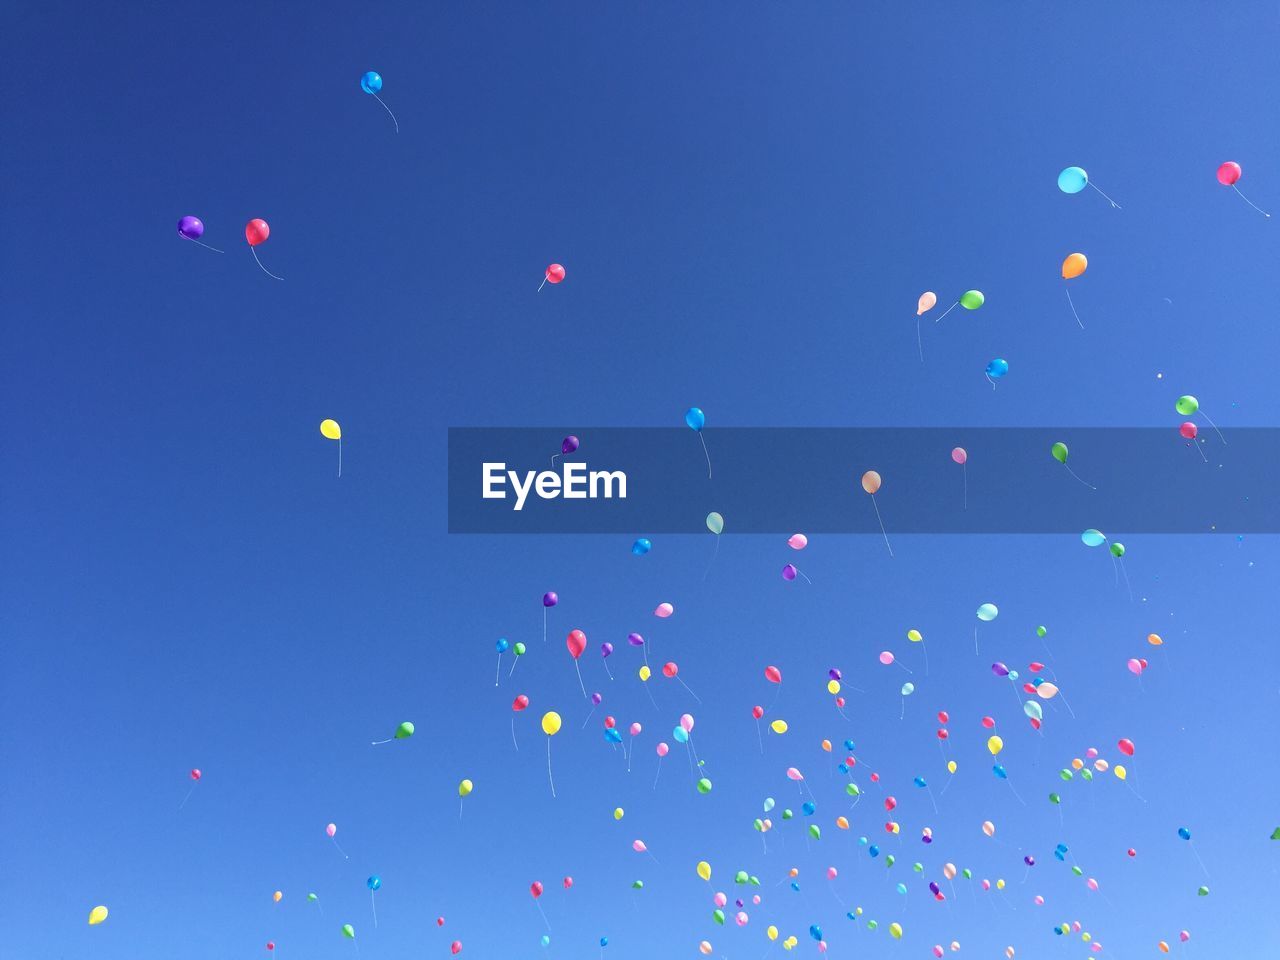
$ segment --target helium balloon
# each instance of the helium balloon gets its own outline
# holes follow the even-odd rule
[[[663,601],[654,611],[654,615],[663,619],[668,618],[673,615],[674,611],[673,605]]]
[[[1126,551],[1124,544],[1119,542],[1114,542],[1110,545],[1109,550],[1113,557],[1121,559]]]
[[[651,551],[652,545],[651,541],[646,538],[638,538],[633,544],[631,549],[633,554],[641,557]]]
[[[474,788],[473,782],[469,779],[462,779],[458,786],[458,792],[460,797],[465,797],[471,794]]]
[[[549,711],[542,716],[541,725],[543,731],[548,737],[553,736],[561,729],[562,722],[559,714],[553,711]]]
[[[696,407],[691,407],[686,412],[684,417],[686,425],[691,429],[697,432],[701,432],[705,425],[706,420],[705,415],[702,410]]]
[[[574,660],[578,659],[585,650],[587,639],[585,633],[579,629],[575,629],[568,634],[566,640],[566,646]]]
[[[917,316],[922,315],[936,305],[937,301],[937,297],[935,293],[927,291],[919,297],[917,307]]]
[[[998,615],[998,609],[996,605],[989,603],[982,603],[977,610],[977,616],[980,621],[987,622],[993,621]]]
[[[1059,188],[1063,193],[1071,195],[1081,192],[1088,183],[1088,174],[1082,167],[1072,166],[1066,168],[1059,173],[1057,182]]]
[[[724,517],[719,513],[713,511],[706,516],[706,525],[710,532],[717,535],[721,534],[724,528]]]
[[[546,592],[542,598],[542,605],[546,608],[552,607],[558,604],[558,595],[554,592]]]
[[[1217,179],[1223,185],[1232,186],[1238,182],[1242,174],[1242,170],[1239,164],[1234,162],[1229,161],[1221,164],[1217,171]]]
[[[1134,755],[1135,747],[1132,741],[1126,738],[1118,740],[1118,749],[1124,754],[1131,757]]]
[[[198,217],[192,216],[183,216],[178,222],[177,230],[180,236],[190,240],[197,240],[203,235],[205,227],[203,223]]]
[[[450,949],[453,956],[458,954],[463,950],[463,945],[461,941],[456,940],[451,943]]]
[[[1002,378],[1009,372],[1009,365],[1007,361],[1001,358],[994,358],[986,365],[985,372],[988,377],[993,380]]]
[[[798,573],[798,569],[792,564],[786,564],[782,569],[781,575],[784,580],[789,581],[794,581]]]
[[[1087,259],[1084,254],[1078,253],[1072,253],[1064,259],[1061,270],[1064,279],[1072,279],[1080,276],[1087,270]]]
[[[512,709],[517,712],[522,711],[528,707],[530,702],[527,695],[522,694],[513,699],[512,705]]]
[[[902,926],[896,922],[890,924],[889,930],[891,935],[894,939],[901,939],[903,932]]]
[[[374,875],[367,878],[367,886],[372,892],[381,888],[381,880],[379,876]]]
[[[789,728],[786,720],[778,719],[771,722],[771,729],[778,734],[785,734]]]
[[[196,768],[191,770],[189,776],[192,781],[198,781],[202,778],[202,773],[200,769]]]
[[[711,878],[712,872],[711,865],[706,861],[699,861],[696,866],[696,874],[703,880],[709,882]]]
[[[862,475],[861,482],[862,487],[866,493],[873,495],[880,489],[882,481],[880,475],[875,471],[867,471]]]
[[[1185,439],[1192,440],[1196,439],[1198,432],[1198,427],[1194,422],[1186,421],[1180,425],[1179,430],[1181,436]]]
[[[1095,547],[1102,545],[1106,540],[1105,536],[1102,532],[1095,529],[1089,529],[1082,532],[1081,539],[1086,546]]]
[[[900,693],[903,697],[911,695],[915,691],[914,683],[908,682],[903,684],[900,690]]]
[[[951,458],[956,464],[963,465],[967,463],[967,453],[963,447],[955,447],[951,452]]]
[[[983,833],[989,837],[993,837],[995,833],[995,825],[990,821],[985,821],[981,824]]]
[[[540,291],[546,283],[558,284],[564,280],[566,275],[565,267],[558,263],[553,263],[548,266],[544,272],[544,278],[538,289]]]
[[[787,543],[794,550],[803,550],[807,545],[808,541],[806,535],[798,533],[788,538]]]
[[[336,831],[336,824],[331,823],[326,826],[325,832],[327,836],[331,838],[335,837]]]
[[[344,924],[341,928],[342,934],[349,939],[355,939],[355,934],[354,927],[350,924]]]
[[[1030,718],[1036,720],[1043,720],[1043,711],[1040,705],[1034,701],[1026,701],[1024,704],[1024,713]]]
[[[282,900],[283,892],[278,890],[273,893],[272,897],[274,902],[278,903]]]
[[[770,665],[765,667],[765,676],[767,680],[778,685],[782,682],[782,676],[780,670],[775,666]]]
[[[981,291],[975,290],[970,290],[961,295],[959,302],[963,308],[970,310],[975,310],[981,307],[985,302],[985,296]]]
[[[108,917],[108,907],[100,905],[91,909],[88,920],[88,924],[92,926],[102,923]]]
[[[407,739],[413,735],[415,728],[412,722],[405,721],[399,724],[394,735],[396,739]]]
[[[987,742],[987,747],[992,756],[997,756],[1003,749],[1004,744],[1002,738],[996,735],[992,735]]]
[[[264,219],[254,218],[247,223],[245,229],[245,236],[254,257],[263,272],[275,279],[283,279],[267,271],[258,258],[255,247],[262,244],[269,238],[270,230],[268,223]]]

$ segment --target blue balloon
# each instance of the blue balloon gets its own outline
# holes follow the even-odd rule
[[[1066,194],[1076,194],[1083,190],[1088,183],[1088,174],[1082,167],[1070,166],[1061,171],[1057,181],[1059,189]]]
[[[792,890],[797,892],[801,889],[798,881],[792,881],[790,885]]]
[[[688,733],[681,727],[677,726],[677,727],[673,729],[672,737],[679,743],[687,743],[689,738]]]
[[[864,835],[858,838],[859,845],[867,846],[869,838]]]
[[[847,764],[842,761],[837,766],[838,771],[846,775],[849,771]]]
[[[367,878],[367,886],[372,891],[378,890],[381,886],[381,880],[379,876],[374,875]]]
[[[602,948],[608,945],[609,941],[607,936],[600,938],[599,943]]]
[[[810,801],[805,801],[802,805],[802,811],[807,816],[813,815],[816,810],[816,805]]]
[[[685,414],[685,421],[688,427],[700,433],[705,425],[706,419],[702,410],[696,407],[690,407]]]
[[[1009,365],[1007,361],[1001,358],[997,358],[990,361],[986,367],[986,372],[987,376],[993,379],[997,379],[1001,378],[1007,374],[1009,370]]]
[[[1097,547],[1106,542],[1106,537],[1101,531],[1091,528],[1084,531],[1081,535],[1081,539],[1084,545],[1091,547]]]
[[[506,653],[510,646],[510,645],[506,638],[501,638],[496,641],[495,647],[498,654]]]
[[[880,851],[878,845],[873,844],[869,847],[869,851],[870,856],[874,858],[878,856]]]
[[[916,776],[914,779],[915,786],[919,788],[925,788],[927,784],[926,780],[921,776]]]
[[[638,538],[633,544],[631,550],[634,555],[642,556],[650,552],[652,545],[651,540],[644,538]]]
[[[617,744],[622,743],[622,737],[620,732],[615,728],[607,728],[605,731],[605,737],[606,741]]]
[[[855,750],[855,743],[850,739],[846,739],[844,742],[844,746],[846,750],[851,751]]]
[[[907,886],[903,883],[899,882],[896,887],[897,893],[904,896],[907,892]]]
[[[1008,777],[1006,769],[1002,765],[997,763],[993,767],[993,772],[998,778],[1007,780]]]
[[[810,936],[816,941],[821,941],[823,938],[821,929],[818,925],[814,924],[809,929]]]
[[[1191,833],[1186,826],[1178,828],[1178,836],[1184,840],[1191,840]]]
[[[367,94],[374,95],[382,89],[383,81],[381,77],[377,72],[369,71],[362,76],[360,82],[361,89]]]

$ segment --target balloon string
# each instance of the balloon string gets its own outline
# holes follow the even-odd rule
[[[587,716],[584,720],[581,729],[585,729],[594,712],[595,705],[593,705]]]
[[[991,384],[993,388],[993,392],[996,388],[996,384],[994,380],[984,371],[984,376],[986,376],[988,380]]]
[[[539,287],[537,292],[541,292],[547,281],[545,274],[542,282]]]
[[[978,638],[978,626],[979,625],[975,624],[974,631],[975,651],[975,655],[979,655]]]
[[[1085,481],[1076,475],[1067,464],[1064,463],[1064,466],[1070,475],[1091,490],[1096,490],[1097,487]]]
[[[516,750],[519,751],[519,747],[515,732],[514,725],[514,715],[513,715],[510,722],[513,744]]]
[[[256,251],[252,245],[250,248],[255,260],[258,264],[261,270],[269,276],[278,280],[283,280],[283,278],[273,274],[262,265],[260,260],[257,256]]]
[[[553,799],[556,797],[554,783],[552,775],[551,756],[551,741],[549,736],[547,739],[547,759],[548,777]],[[541,908],[539,907],[540,913]]]
[[[1083,324],[1078,315],[1075,308],[1068,288],[1064,286],[1069,304],[1073,314],[1078,324],[1083,331],[1084,328]]]
[[[1219,429],[1212,419],[1201,409],[1198,409],[1198,412],[1205,417],[1206,421],[1211,425],[1225,446],[1227,442]]]
[[[336,840],[337,839],[332,837],[330,838],[334,845],[338,850],[344,857],[344,859],[349,859],[349,856],[343,851],[341,847]]]
[[[495,688],[499,686],[500,667],[501,661],[501,654],[498,654],[497,659],[497,664],[495,670]]]
[[[1126,569],[1122,559],[1119,560],[1119,565],[1128,593],[1130,602],[1134,601],[1133,600],[1131,585],[1127,573],[1127,569]]]
[[[181,812],[190,796],[191,796],[195,788],[196,784],[194,782],[180,805],[177,811]]]
[[[1270,218],[1270,214],[1260,208],[1251,201],[1233,184],[1232,189],[1250,206],[1265,217]]]
[[[513,665],[508,675],[510,679],[510,677],[514,672],[514,670],[518,664],[520,657],[517,655],[514,659]]]
[[[1113,209],[1122,209],[1122,207],[1106,194],[1097,187],[1092,182],[1088,182],[1088,185],[1094,189],[1108,201]]]
[[[953,303],[943,314],[936,318],[935,323],[938,323],[961,303],[959,299]]]
[[[962,471],[964,494],[964,508],[967,512],[967,460],[966,463],[962,465]]]
[[[684,681],[683,679],[678,676],[676,678],[691,696],[700,704],[702,703],[701,699],[697,695]]]
[[[376,100],[381,104],[391,117],[395,126],[395,131],[398,135],[399,130],[398,125],[398,121],[393,113],[381,99],[377,94],[373,94]]]
[[[216,253],[222,254],[224,251],[220,250],[202,242],[202,241],[196,239],[183,236],[183,239],[188,240]]]
[[[705,581],[718,556],[718,551],[720,539],[720,534],[716,535],[715,549],[713,552],[713,556],[706,569],[704,572],[703,580]]]
[[[586,699],[588,695],[586,694],[585,687],[581,675],[578,661],[575,657],[574,662],[575,671],[579,680],[580,686],[584,699]]]
[[[658,760],[657,770],[653,784],[652,789],[656,790],[656,786],[658,782],[660,775],[662,767],[661,756]]]
[[[375,930],[378,926],[376,911],[376,897],[374,891],[371,889],[371,906],[375,928]]]
[[[871,497],[875,511],[890,557],[893,558],[893,552],[887,536],[881,516],[880,516],[874,495]]]
[[[615,679],[613,676],[606,660],[602,663],[605,667],[606,673],[611,681]]]
[[[930,675],[929,674],[929,663],[927,651],[927,644],[922,640],[922,647],[924,655],[925,664],[926,670],[926,676]]]
[[[389,738],[384,740],[371,742],[372,746],[380,745],[391,742],[393,738]]]
[[[756,722],[759,746],[761,755],[765,754],[764,753],[762,734],[760,723],[757,718]]]
[[[547,638],[547,608],[544,604],[543,609],[544,613],[543,634],[543,640],[545,645]]]
[[[338,477],[340,478],[342,474],[342,454],[341,437],[339,437],[338,442]]]
[[[1195,440],[1191,440],[1188,445],[1193,446],[1202,458],[1202,459],[1206,464],[1208,462],[1207,458],[1200,446],[1199,442]]]
[[[701,431],[698,431],[698,435],[703,447],[708,469],[708,479],[710,480],[712,476],[712,470],[706,443]]]
[[[800,576],[804,578],[806,582],[812,585],[812,581],[803,571],[796,567],[796,573]]]
[[[920,363],[924,363],[921,334],[921,324],[920,317],[917,315],[917,338]]]

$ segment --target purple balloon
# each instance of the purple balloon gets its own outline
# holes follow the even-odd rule
[[[842,680],[842,672],[837,668],[830,668],[829,671],[829,678],[838,681]]]
[[[590,698],[593,705],[599,705],[602,701],[602,695],[598,693],[592,693]]]
[[[793,581],[797,575],[797,568],[791,564],[786,564],[782,569],[782,578],[787,581]]]
[[[558,595],[554,592],[546,592],[542,598],[542,603],[544,607],[552,607],[558,604]]]
[[[992,663],[991,669],[996,676],[1005,677],[1009,675],[1009,668],[1004,664],[1000,662]]]
[[[183,216],[178,222],[177,230],[180,236],[190,240],[197,240],[203,235],[205,228],[203,223],[199,218],[192,216]]]
[[[600,648],[602,657],[608,657],[613,653],[614,649],[613,645],[609,642],[605,642],[600,645]]]
[[[578,449],[580,444],[579,439],[575,436],[570,435],[564,438],[562,442],[562,453],[567,455],[574,452]]]
[[[637,647],[644,645],[644,639],[639,633],[630,633],[627,638],[630,644]]]

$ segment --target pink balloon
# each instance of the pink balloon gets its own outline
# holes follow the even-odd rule
[[[1100,888],[1097,880],[1093,878],[1089,878],[1086,882],[1088,889],[1092,891],[1096,891]]]
[[[991,887],[990,880],[983,879],[981,883],[982,887],[984,891],[989,891]]]
[[[818,949],[819,953],[827,953],[827,942],[824,940],[819,940],[818,943]]]
[[[884,665],[892,665],[894,662],[894,656],[891,652],[886,650],[881,652],[879,655],[879,661]]]
[[[1230,160],[1221,164],[1217,171],[1217,179],[1222,185],[1231,186],[1238,182],[1242,175],[1242,170],[1239,164]]]
[[[1135,675],[1140,675],[1143,671],[1142,663],[1137,659],[1132,658],[1128,660],[1127,665],[1129,671]]]
[[[642,840],[637,839],[633,841],[632,848],[637,852],[646,852],[647,848],[645,844]]]
[[[799,770],[794,767],[787,768],[786,774],[788,778],[794,781],[799,781],[803,780],[803,776]]]
[[[749,918],[747,913],[741,911],[736,914],[735,919],[736,922],[739,927],[747,926]]]
[[[1097,758],[1098,752],[1096,748],[1091,747],[1086,749],[1086,758],[1090,759]]]
[[[1181,942],[1187,942],[1191,937],[1190,933],[1186,930],[1182,930],[1179,935]]]
[[[796,533],[789,537],[787,542],[790,547],[795,550],[803,550],[807,545],[808,541],[806,535],[800,533]]]
[[[759,905],[761,902],[761,898],[759,894],[753,895],[752,901],[754,905]]]
[[[827,870],[827,878],[830,880],[834,880],[838,875],[837,870],[834,866],[830,866]]]
[[[940,958],[944,956],[944,951],[941,945],[935,945],[932,949],[933,954],[936,958]]]
[[[656,746],[656,752],[659,757],[665,757],[669,751],[669,747],[667,743],[663,742],[659,742]]]
[[[1042,895],[1036,895],[1033,899],[1033,903],[1037,905],[1043,905],[1045,901]]]
[[[1188,421],[1181,424],[1179,431],[1182,437],[1189,440],[1195,440],[1198,434],[1198,426],[1193,422]]]
[[[634,722],[629,726],[630,733],[633,737],[639,735],[642,730],[642,725],[638,722]]]
[[[333,823],[329,823],[325,829],[326,834],[331,838],[335,836],[336,832],[336,825]]]
[[[565,278],[566,272],[564,267],[557,263],[552,263],[547,268],[545,272],[546,281],[556,285]]]
[[[774,683],[782,683],[782,676],[780,670],[776,666],[768,665],[765,669],[765,676],[768,681]]]
[[[967,461],[967,453],[963,447],[955,447],[951,452],[951,457],[954,462],[963,466]]]
[[[694,719],[692,715],[685,713],[680,718],[680,726],[686,733],[691,732],[694,727]]]
[[[674,611],[673,605],[664,601],[657,606],[654,611],[654,615],[660,618],[668,618],[673,615]]]
[[[727,903],[727,896],[722,892],[716,892],[713,898],[714,906],[723,908]]]

